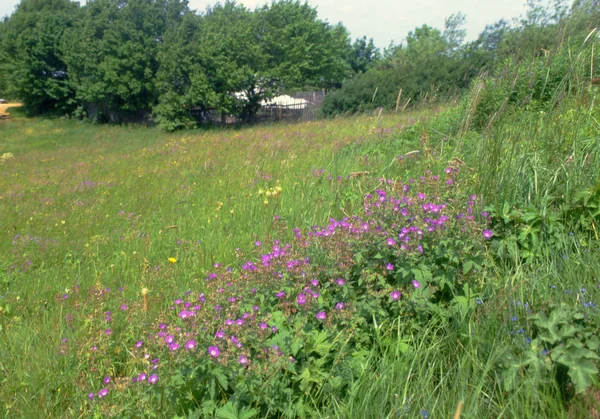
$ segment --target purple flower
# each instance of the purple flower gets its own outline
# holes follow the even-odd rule
[[[413,279],[412,284],[415,288],[420,288],[421,286],[420,282],[416,280],[414,280]]]
[[[344,286],[345,284],[345,280],[342,278],[338,278],[337,281],[336,281],[339,286]]]
[[[311,281],[311,285],[315,287],[319,285],[319,281],[316,279]]]
[[[337,310],[341,310],[345,308],[345,303],[343,302],[338,302],[335,306],[334,308]]]
[[[151,384],[155,384],[158,380],[158,376],[155,374],[154,374],[148,377],[148,383]]]
[[[177,351],[175,350],[179,349],[179,344],[175,342],[169,345],[169,349],[172,351]]]
[[[482,234],[484,238],[489,239],[493,236],[493,232],[491,230],[487,230],[487,229],[483,231]]]
[[[400,291],[396,290],[394,290],[391,294],[392,301],[396,301],[400,299],[402,294],[401,293]]]
[[[120,308],[122,311],[126,311],[127,310],[127,306],[126,304],[122,304]]]
[[[91,400],[93,400],[95,395],[93,392],[91,392],[88,394],[88,398]]]
[[[265,323],[263,322],[259,324],[259,328],[263,330],[266,330],[268,327],[269,326]]]
[[[225,337],[225,333],[221,330],[220,330],[216,332],[215,336],[219,339],[221,339]]]
[[[297,303],[298,305],[302,305],[306,303],[306,298],[305,294],[300,293],[297,297]]]
[[[106,376],[103,381],[104,384],[109,384],[111,381],[110,376]]]
[[[394,269],[394,265],[390,263],[389,262],[386,266],[386,269],[390,271],[393,271]]]
[[[220,355],[220,351],[218,347],[216,346],[209,346],[208,349],[208,354],[214,358],[216,358]]]
[[[168,335],[165,339],[165,343],[170,344],[174,342],[175,340],[173,336],[174,335]]]
[[[321,311],[317,313],[316,318],[316,319],[321,320],[325,320],[327,317],[326,312],[322,311]]]
[[[281,291],[276,293],[276,297],[280,299],[284,297],[285,297],[285,292]]]
[[[388,238],[386,241],[387,245],[389,246],[393,246],[397,243],[396,242],[393,238]]]
[[[192,350],[196,348],[196,342],[193,340],[189,340],[184,344],[185,349],[190,350]]]
[[[182,310],[183,311],[180,311],[179,316],[181,319],[185,319],[193,316],[196,314],[192,311],[186,310]]]
[[[138,383],[140,381],[145,381],[147,377],[147,374],[145,373],[141,373],[137,378]]]
[[[249,360],[245,355],[241,355],[238,361],[241,365],[245,365],[249,364]]]
[[[108,393],[108,389],[104,388],[102,389],[98,392],[98,397],[101,398],[105,397]]]
[[[142,347],[143,343],[143,341],[139,340],[141,341],[136,342],[135,347],[138,348]]]

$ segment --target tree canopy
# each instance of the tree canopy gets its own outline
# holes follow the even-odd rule
[[[252,120],[262,100],[285,90],[316,88],[323,89],[339,86],[352,70],[347,57],[351,47],[347,30],[341,25],[332,25],[318,18],[316,8],[296,0],[280,0],[253,10],[228,0],[196,13],[190,10],[186,0],[90,0],[83,6],[68,0],[22,0],[16,11],[0,25],[1,91],[24,102],[27,111],[33,115],[48,113],[88,115],[100,121],[119,121],[152,114],[164,128],[173,129],[194,125],[195,116],[208,108]]]

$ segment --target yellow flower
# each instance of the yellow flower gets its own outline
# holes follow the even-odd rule
[[[177,261],[176,258],[172,257],[170,257],[168,258],[169,262],[174,263],[178,262]]]

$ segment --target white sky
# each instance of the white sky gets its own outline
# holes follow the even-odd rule
[[[445,18],[454,13],[461,12],[466,15],[467,40],[475,39],[484,28],[486,24],[493,23],[502,18],[510,20],[524,13],[526,9],[524,0],[308,0],[313,7],[317,7],[319,18],[334,24],[341,21],[350,32],[353,40],[364,35],[374,39],[376,46],[382,48],[388,46],[392,40],[398,45],[412,29],[424,23],[443,30]],[[20,0],[0,0],[0,17],[11,13]],[[189,0],[190,8],[202,11],[209,5],[215,4],[217,0]],[[251,9],[270,1],[260,0],[237,0]]]

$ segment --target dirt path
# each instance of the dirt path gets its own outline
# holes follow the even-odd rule
[[[7,103],[5,104],[0,104],[0,118],[5,118],[9,117],[9,113],[6,111],[10,108],[15,107],[19,107],[23,105],[20,103]]]

